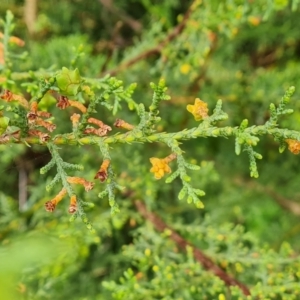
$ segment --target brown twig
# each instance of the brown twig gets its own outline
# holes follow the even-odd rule
[[[38,8],[37,4],[37,0],[25,0],[24,5],[24,17],[25,23],[27,27],[29,34],[32,35],[35,31],[35,27],[37,16],[37,12]]]
[[[129,60],[122,63],[114,69],[106,71],[101,74],[101,76],[108,74],[112,76],[114,76],[119,72],[130,67],[136,63],[154,54],[159,54],[162,50],[166,44],[170,43],[173,40],[179,35],[180,35],[185,27],[190,16],[192,12],[192,8],[194,3],[194,0],[185,14],[181,22],[175,27],[173,29],[166,37],[164,40],[157,45],[141,53],[135,57]]]
[[[126,24],[136,32],[141,32],[142,28],[142,24],[139,22],[130,17],[126,12],[120,9],[115,6],[112,0],[99,0],[100,3],[109,11],[114,14],[122,21]]]
[[[284,209],[288,211],[297,216],[300,216],[300,203],[288,199],[280,195],[275,191],[271,188],[264,185],[262,185],[256,182],[247,182],[240,179],[235,179],[234,182],[240,186],[248,188],[253,190],[254,189],[265,194],[266,194],[272,198]]]
[[[215,264],[211,259],[190,243],[187,241],[175,231],[171,228],[157,215],[153,213],[148,211],[144,203],[139,200],[135,201],[135,205],[140,214],[145,218],[151,222],[158,231],[162,232],[167,229],[170,230],[171,234],[170,237],[181,249],[186,250],[187,246],[191,247],[193,251],[194,258],[207,270],[212,272],[223,281],[224,281],[227,286],[237,286],[240,288],[244,295],[250,295],[250,291],[247,286],[232,277]]]

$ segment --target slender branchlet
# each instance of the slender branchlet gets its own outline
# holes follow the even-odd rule
[[[7,88],[10,84],[9,79],[10,81],[11,75],[10,69],[12,66],[12,57],[16,59],[22,59],[27,55],[26,51],[21,54],[13,54],[10,50],[10,44],[14,44],[20,47],[24,46],[25,42],[19,38],[11,35],[15,26],[14,21],[13,23],[14,18],[13,13],[12,15],[11,11],[7,11],[5,20],[4,21],[4,33],[0,33],[1,48],[0,49],[0,63],[3,67],[4,73],[6,74],[7,78],[3,85]]]
[[[47,187],[48,190],[52,189],[52,187],[60,182],[63,187],[61,191],[53,200],[46,202],[45,207],[47,211],[53,212],[58,202],[62,200],[62,199],[67,193],[70,198],[70,202],[68,212],[75,215],[72,220],[79,216],[80,216],[84,223],[86,223],[87,227],[91,229],[92,228],[85,215],[81,201],[76,195],[71,185],[72,184],[78,184],[84,186],[86,192],[90,191],[93,187],[94,183],[88,181],[83,178],[79,177],[71,177],[67,175],[66,171],[67,169],[76,170],[82,170],[82,166],[75,164],[65,163],[59,154],[57,146],[49,142],[47,145],[52,157],[51,161],[44,167],[39,171],[43,174],[50,170],[52,167],[56,166],[57,174],[54,179]]]
[[[170,154],[175,158],[176,156],[178,169],[175,172],[176,175],[171,176],[165,181],[168,183],[172,181],[177,177],[180,177],[183,186],[178,195],[179,200],[184,199],[187,195],[187,202],[195,204],[197,208],[203,208],[204,206],[202,202],[198,196],[204,196],[205,192],[201,190],[192,187],[190,183],[191,179],[187,174],[186,169],[197,170],[201,168],[199,166],[190,164],[185,161],[183,154],[183,152],[179,146],[178,141],[170,139],[166,141],[167,145],[170,147],[174,154]]]
[[[116,189],[120,189],[115,179],[115,175],[111,166],[111,158],[108,145],[101,139],[100,139],[98,143],[99,148],[103,158],[103,161],[99,169],[96,174],[94,179],[99,179],[101,183],[105,182],[106,186],[104,190],[98,196],[101,198],[107,195],[112,214],[119,212],[119,207],[115,199],[115,191]]]

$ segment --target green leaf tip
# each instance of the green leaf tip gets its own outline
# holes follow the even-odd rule
[[[288,90],[289,94],[291,94],[291,97],[293,95],[296,89],[295,86],[291,86],[291,88],[290,86]]]
[[[14,17],[13,13],[9,10],[7,10],[6,15],[6,21],[10,23],[11,22],[13,22],[11,21],[15,18]]]
[[[249,120],[245,119],[241,122],[240,128],[243,130],[248,126],[248,121]]]

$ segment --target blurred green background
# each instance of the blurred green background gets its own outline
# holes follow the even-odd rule
[[[111,153],[118,182],[127,189],[116,196],[122,212],[112,218],[107,200],[96,197],[101,190],[99,185],[87,194],[78,188],[78,195],[96,204],[87,214],[97,233],[91,234],[81,222],[68,223],[67,204],[62,203],[53,214],[46,213],[42,205],[54,196],[44,189],[56,173],[41,176],[38,170],[50,160],[50,155],[42,146],[0,145],[0,299],[237,299],[243,299],[238,289],[228,289],[221,280],[203,269],[194,259],[191,253],[181,253],[167,235],[155,231],[152,225],[141,216],[132,201],[138,199],[144,201],[148,209],[161,215],[165,222],[206,253],[227,272],[247,285],[259,299],[300,299],[298,254],[300,249],[300,211],[299,158],[288,151],[279,155],[278,144],[267,136],[261,139],[256,151],[264,155],[258,166],[260,175],[259,179],[250,179],[248,157],[244,152],[238,157],[234,151],[234,139],[198,139],[185,142],[182,146],[187,160],[201,166],[201,171],[191,171],[193,185],[206,191],[204,210],[199,210],[176,198],[182,184],[178,180],[169,185],[155,180],[150,172],[149,157],[166,157],[170,151],[160,144],[114,145]],[[271,102],[277,104],[287,88],[292,85],[297,88],[290,107],[296,112],[280,120],[281,126],[300,131],[300,44],[299,1],[240,1],[236,0],[208,1],[107,0],[91,1],[78,0],[26,1],[5,0],[0,2],[0,17],[4,19],[7,10],[11,10],[15,17],[16,26],[13,34],[24,40],[28,58],[14,62],[12,72],[24,72],[42,70],[48,72],[69,66],[81,46],[84,52],[75,65],[83,76],[100,78],[109,73],[124,81],[125,85],[135,82],[139,85],[133,97],[139,102],[150,104],[152,95],[149,83],[165,78],[172,100],[162,104],[160,131],[174,132],[197,125],[185,108],[197,97],[208,103],[211,113],[218,99],[222,99],[229,118],[219,126],[238,126],[245,117],[251,126],[264,124],[269,118],[268,108]],[[73,147],[62,147],[60,153],[66,161],[85,165],[84,177],[91,181],[102,160],[98,150],[90,146],[84,149]],[[60,131],[70,130],[67,113],[52,109],[55,118],[60,120]],[[132,124],[137,124],[138,117],[127,109],[117,115]],[[115,117],[102,110],[99,115],[106,124],[113,124]],[[54,106],[45,99],[44,106]],[[19,92],[24,92],[24,87],[18,85]]]

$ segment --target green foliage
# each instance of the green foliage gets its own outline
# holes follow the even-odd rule
[[[27,37],[25,49],[20,49],[24,42],[12,35],[24,35],[17,17],[15,21],[11,12],[3,13],[0,58],[1,105],[0,110],[0,144],[2,173],[0,201],[0,255],[5,263],[0,269],[0,294],[11,299],[299,299],[299,248],[298,203],[297,199],[299,180],[296,158],[285,150],[287,146],[295,155],[300,151],[299,104],[295,99],[299,99],[299,1],[202,1],[183,3],[179,1],[152,2],[148,1],[114,1],[114,8],[96,3],[91,4],[81,1],[40,2],[34,37]],[[2,3],[0,7],[9,8],[18,16],[18,1],[7,1],[7,7]],[[204,254],[201,261],[197,255],[197,250]],[[68,208],[63,197],[71,199]],[[124,24],[114,25],[119,18]],[[161,219],[151,212],[155,210]]]
[[[134,244],[126,246],[123,251],[128,260],[134,258],[133,265],[134,269],[127,269],[121,278],[119,283],[113,282],[103,282],[104,287],[112,291],[113,299],[142,299],[146,297],[167,299],[218,299],[222,294],[233,299],[243,298],[243,293],[235,287],[226,290],[225,284],[220,280],[215,280],[197,263],[193,254],[193,249],[189,247],[185,255],[178,253],[177,245],[170,241],[166,242],[166,238],[171,234],[166,230],[163,234],[158,234],[149,226],[135,232]],[[283,244],[278,254],[271,250],[259,248],[256,238],[249,233],[245,234],[244,229],[240,226],[235,227],[231,224],[224,224],[222,228],[215,227],[208,218],[198,224],[193,223],[188,226],[181,224],[176,226],[177,230],[185,234],[189,240],[205,251],[220,265],[232,274],[240,274],[241,281],[250,283],[254,286],[251,291],[253,299],[263,296],[264,298],[289,297],[296,300],[300,292],[298,280],[294,276],[300,263],[291,258],[292,251],[289,245]],[[270,286],[262,292],[263,288],[266,284]],[[278,262],[275,267],[274,261]]]

